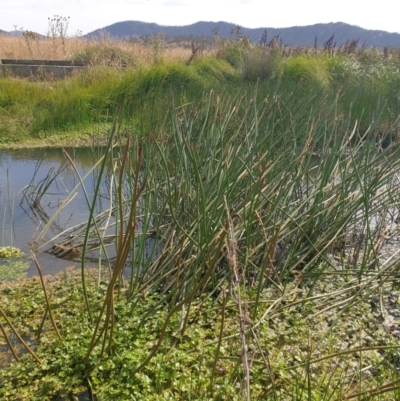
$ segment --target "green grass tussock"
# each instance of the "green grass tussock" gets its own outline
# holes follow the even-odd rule
[[[163,91],[171,93],[176,93],[183,92],[186,90],[191,90],[201,89],[202,83],[198,76],[192,68],[189,68],[183,64],[179,63],[172,64],[159,64],[149,69],[139,73],[135,82],[135,89],[139,96],[147,94],[152,91]]]
[[[204,84],[208,85],[208,89],[211,89],[211,87],[218,86],[227,82],[231,82],[236,79],[234,70],[229,64],[222,60],[214,57],[205,57],[198,60],[195,60],[192,67],[197,75],[203,80]]]
[[[283,79],[293,80],[294,82],[303,81],[305,85],[309,85],[315,88],[320,87],[324,89],[328,89],[331,82],[331,78],[329,71],[323,58],[308,56],[295,56],[287,59],[282,65]]]

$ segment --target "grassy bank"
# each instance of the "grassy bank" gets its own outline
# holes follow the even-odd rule
[[[0,79],[1,141],[2,146],[32,139],[38,139],[53,135],[65,136],[68,132],[75,133],[86,131],[80,136],[85,137],[87,132],[96,132],[102,124],[111,124],[118,105],[124,104],[123,114],[135,123],[141,132],[150,132],[161,124],[166,113],[170,114],[173,106],[197,100],[204,91],[210,91],[213,87],[220,88],[225,86],[228,90],[235,78],[233,69],[224,61],[211,58],[204,59],[189,67],[182,63],[173,63],[158,65],[148,69],[119,71],[106,67],[94,67],[72,78],[55,82],[28,82],[21,79],[7,78]]]
[[[37,280],[3,285],[1,317],[4,342],[15,359],[23,359],[0,372],[0,395],[12,400],[66,398],[85,393],[100,400],[182,399],[297,400],[392,399],[398,397],[398,277],[399,151],[398,144],[397,61],[374,52],[324,51],[311,53],[313,49],[290,54],[278,47],[252,47],[242,41],[222,43],[216,56],[199,58],[189,63],[165,61],[144,68],[120,71],[98,67],[63,82],[27,82],[11,78],[0,80],[9,89],[2,93],[4,103],[18,111],[19,97],[37,108],[32,118],[42,118],[37,132],[27,131],[26,136],[44,135],[98,123],[108,125],[106,150],[99,167],[99,182],[104,175],[110,183],[106,209],[96,216],[96,205],[105,202],[96,185],[87,220],[54,239],[63,246],[75,245],[83,259],[78,273],[68,272],[42,284]],[[92,274],[85,269],[85,255],[94,244],[100,248],[99,271]],[[29,344],[20,346],[15,333],[23,333]],[[107,257],[111,248],[117,257]],[[23,93],[30,87],[30,99]]]
[[[396,136],[394,129],[397,125],[399,74],[400,61],[396,49],[377,50],[345,46],[321,49],[305,48],[288,49],[274,42],[256,46],[239,37],[235,40],[216,39],[214,48],[193,53],[188,49],[169,48],[160,39],[147,42],[118,42],[107,39],[92,42],[77,38],[73,38],[63,41],[59,38],[37,41],[35,51],[29,52],[26,38],[14,39],[0,36],[0,56],[45,58],[49,48],[57,47],[61,53],[55,58],[85,60],[92,66],[80,74],[62,81],[44,80],[34,82],[4,75],[0,80],[0,147],[18,146],[20,142],[46,143],[46,138],[70,135],[81,143],[90,134],[107,131],[101,126],[107,123],[109,128],[118,105],[124,104],[123,114],[134,123],[135,134],[153,134],[164,128],[165,118],[176,108],[191,102],[200,102],[204,94],[212,90],[224,98],[234,97],[237,93],[250,96],[255,92],[269,101],[277,95],[290,98],[290,105],[306,103],[315,94],[325,96],[330,102],[337,98],[338,114],[351,115],[352,122],[356,121],[364,132],[372,130],[381,135]],[[255,91],[256,86],[261,90]]]

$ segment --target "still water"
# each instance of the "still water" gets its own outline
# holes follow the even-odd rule
[[[76,167],[69,162],[62,149],[47,148],[35,149],[7,150],[0,151],[0,246],[14,246],[19,248],[28,256],[33,245],[39,248],[37,256],[44,274],[52,274],[72,265],[79,267],[79,260],[57,258],[46,251],[52,245],[43,245],[68,228],[85,221],[88,217],[89,207],[79,180],[78,174],[83,177],[92,170],[84,180],[84,184],[90,201],[92,199],[99,168],[91,169],[101,159],[102,149],[96,149],[86,148],[66,150]],[[102,180],[100,191],[101,195],[97,206],[97,213],[103,208],[109,207],[109,200],[107,196],[107,178]],[[35,265],[31,262],[28,271],[28,276],[38,274]],[[57,214],[58,207],[66,201],[70,202],[63,209],[61,213]],[[44,195],[39,199],[37,195],[42,193],[46,189]],[[43,231],[46,226],[48,230]]]

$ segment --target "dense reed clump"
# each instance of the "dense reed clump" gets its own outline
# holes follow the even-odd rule
[[[52,324],[41,335],[31,363],[15,365],[2,373],[0,394],[17,398],[33,391],[32,397],[47,399],[56,395],[74,394],[86,387],[99,399],[123,399],[129,395],[146,398],[219,399],[350,399],[356,397],[392,397],[397,390],[396,339],[370,324],[374,316],[389,309],[388,298],[397,285],[397,256],[380,254],[384,244],[399,233],[395,220],[398,213],[398,147],[390,146],[385,150],[381,138],[365,136],[349,112],[341,110],[340,97],[332,98],[324,90],[304,91],[302,83],[292,93],[277,85],[261,86],[230,95],[207,91],[194,103],[175,104],[172,96],[166,115],[142,124],[129,113],[130,103],[118,109],[99,174],[111,174],[109,219],[98,218],[95,213],[99,195],[96,188],[84,230],[62,233],[70,241],[73,234],[82,241],[82,260],[80,280],[65,277],[79,313],[60,311],[55,298],[41,298],[48,311],[53,310]],[[85,270],[85,255],[94,237],[101,247],[101,264],[109,264],[110,274],[100,270],[97,283]],[[116,146],[127,132],[131,134],[125,149]],[[36,310],[34,318],[50,324],[43,311]],[[15,311],[7,306],[2,316],[16,319]],[[103,237],[106,233],[114,235],[113,251]],[[26,365],[32,372],[32,381],[23,374]],[[371,128],[375,124],[373,114],[369,116]],[[21,319],[16,330],[25,327]],[[349,320],[358,326],[351,329]]]
[[[9,77],[0,79],[0,105],[5,116],[17,116],[24,111],[27,136],[102,124],[106,129],[107,145],[98,166],[99,178],[90,202],[87,190],[88,218],[81,225],[65,229],[56,242],[77,240],[82,270],[57,278],[53,286],[43,278],[38,262],[40,281],[30,281],[20,290],[4,286],[0,321],[4,340],[16,360],[23,359],[0,373],[0,396],[12,399],[47,399],[76,396],[86,391],[99,399],[173,399],[298,400],[391,399],[398,396],[398,343],[393,327],[393,306],[398,300],[398,252],[389,246],[398,237],[399,167],[398,131],[397,62],[388,56],[377,63],[370,63],[376,53],[342,50],[340,54],[330,46],[312,56],[305,51],[286,54],[277,41],[257,48],[243,40],[223,44],[217,57],[192,58],[190,63],[160,58],[151,66],[117,70],[100,65],[61,82],[29,82]],[[93,247],[99,249],[99,270],[94,274],[86,270],[85,257]],[[105,175],[108,181],[107,208],[98,213],[97,205],[105,199],[99,188]],[[17,129],[6,119],[1,128],[11,139]],[[260,63],[251,71],[249,59]],[[51,245],[38,242],[39,250]],[[84,182],[76,168],[79,183]]]

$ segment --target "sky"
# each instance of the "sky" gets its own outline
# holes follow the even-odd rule
[[[255,28],[278,28],[309,25],[317,23],[343,22],[369,29],[374,29],[400,33],[400,18],[393,7],[394,1],[382,0],[378,2],[351,0],[337,0],[325,3],[318,0],[285,0],[277,1],[255,0],[68,0],[0,0],[0,29],[7,31],[19,29],[34,31],[41,34],[46,34],[50,28],[48,18],[57,15],[69,18],[67,35],[84,34],[118,22],[131,20],[157,23],[163,25],[186,25],[201,21],[222,21],[234,23],[242,27]]]

